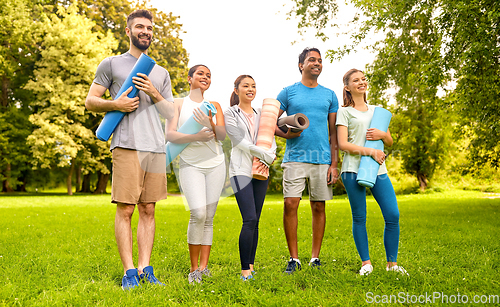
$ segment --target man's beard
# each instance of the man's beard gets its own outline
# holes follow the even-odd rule
[[[147,50],[149,47],[151,43],[151,39],[146,43],[141,43],[141,42],[137,36],[132,35],[131,37],[132,39],[132,44],[139,49],[143,51]]]

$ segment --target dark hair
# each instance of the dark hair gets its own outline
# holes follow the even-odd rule
[[[127,18],[127,27],[130,29],[132,22],[135,18],[146,18],[153,22],[153,17],[152,13],[148,10],[142,9],[138,9],[140,10],[136,10],[129,14]]]
[[[355,73],[360,72],[364,74],[364,72],[360,70],[356,69],[351,69],[344,75],[343,80],[344,87],[343,90],[343,107],[354,106],[354,101],[350,92],[345,89],[345,88],[349,83],[350,77]],[[367,103],[366,95],[366,91],[364,94],[364,102]]]
[[[242,80],[246,78],[250,78],[253,80],[254,80],[252,76],[248,75],[241,75],[235,80],[234,85],[234,89],[238,89],[239,86]],[[238,105],[239,103],[239,98],[237,94],[233,91],[230,98],[230,106]]]
[[[202,64],[199,64],[194,66],[189,69],[188,74],[189,77],[193,77],[194,74],[196,70],[200,67],[204,67],[207,68],[210,72],[210,70],[207,66]]]
[[[310,52],[314,51],[321,55],[320,51],[316,48],[310,48],[306,47],[299,56],[299,64],[304,64],[304,62],[306,58]],[[299,70],[302,75],[302,71],[299,66]]]

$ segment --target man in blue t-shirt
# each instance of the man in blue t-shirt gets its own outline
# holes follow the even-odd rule
[[[338,167],[338,153],[336,127],[336,114],[338,107],[338,102],[335,92],[318,84],[317,80],[322,70],[322,61],[320,51],[315,48],[305,48],[299,56],[299,67],[302,77],[301,81],[285,88],[280,92],[277,98],[281,104],[278,117],[285,112],[289,115],[303,112],[309,119],[309,127],[302,132],[292,132],[290,128],[285,134],[276,126],[276,135],[287,139],[286,144],[286,149],[282,165],[283,171],[284,217],[283,216],[285,234],[290,254],[290,260],[285,271],[290,274],[302,267],[298,258],[297,233],[297,211],[307,179],[312,213],[313,234],[312,247],[312,256],[309,264],[313,267],[321,266],[319,255],[324,234],[326,217],[325,212],[325,200],[332,200],[332,190],[330,185],[336,182],[339,174]]]

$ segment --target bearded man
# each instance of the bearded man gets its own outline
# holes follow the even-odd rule
[[[117,98],[117,94],[141,54],[147,52],[153,37],[153,16],[148,10],[137,10],[128,15],[126,33],[130,40],[130,50],[123,54],[106,58],[100,63],[86,99],[86,109],[95,112],[121,111],[127,113],[114,132],[110,148],[113,158],[112,187],[112,203],[116,203],[115,236],[124,272],[122,288],[127,290],[139,287],[141,281],[159,285],[163,285],[155,276],[150,262],[155,232],[155,203],[167,197],[165,142],[164,133],[160,118],[160,114],[168,120],[172,118],[174,111],[170,77],[166,69],[156,64],[149,75],[139,74],[132,79],[139,92],[137,97],[131,98],[126,96],[132,91],[132,86]],[[139,220],[137,230],[138,262],[136,267],[133,262],[133,238],[131,224],[132,215],[137,205],[139,213]],[[108,89],[113,100],[106,100],[102,97]]]

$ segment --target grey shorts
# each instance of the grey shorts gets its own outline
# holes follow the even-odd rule
[[[323,201],[330,200],[333,198],[331,186],[327,185],[327,176],[330,165],[324,164],[316,164],[296,162],[287,162],[281,164],[283,171],[283,193],[285,198],[290,197],[301,197],[306,185],[306,178],[308,183],[308,188],[311,201]]]

